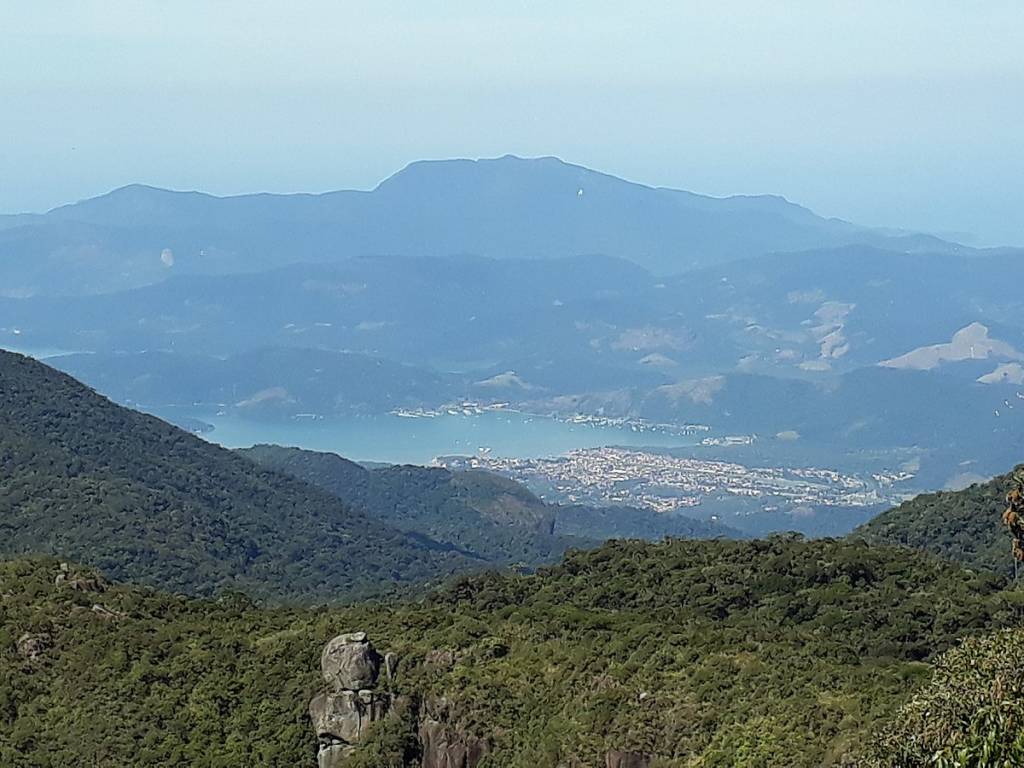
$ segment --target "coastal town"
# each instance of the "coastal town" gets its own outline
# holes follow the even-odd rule
[[[908,472],[880,472],[863,477],[820,468],[781,468],[749,467],[739,463],[678,457],[665,453],[623,448],[605,447],[575,450],[557,458],[505,458],[486,454],[466,457],[441,457],[436,462],[450,469],[483,469],[519,481],[550,500],[568,503],[641,506],[661,512],[672,512],[698,506],[711,497],[730,496],[764,500],[765,504],[783,503],[789,506],[860,507],[894,502],[902,496],[895,486],[912,478]]]
[[[638,433],[652,433],[682,437],[690,437],[711,431],[710,425],[687,423],[681,424],[657,422],[637,417],[617,417],[578,412],[566,413],[552,412],[540,413],[522,409],[509,403],[500,401],[485,403],[472,400],[460,400],[435,407],[397,408],[390,411],[390,415],[412,419],[427,419],[448,416],[477,416],[493,412],[520,413],[533,418],[555,420],[566,424],[627,430]],[[708,445],[731,444],[718,438],[705,438],[702,443]],[[743,435],[736,444],[747,444],[754,438]]]

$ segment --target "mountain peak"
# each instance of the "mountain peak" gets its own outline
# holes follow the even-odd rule
[[[551,156],[529,157],[507,154],[494,158],[425,160],[412,163],[368,191],[343,190],[324,194],[260,194],[218,197],[195,191],[172,191],[142,184],[125,185],[102,196],[53,210],[35,223],[30,233],[0,228],[0,240],[19,238],[17,247],[27,252],[51,252],[52,266],[27,259],[8,259],[0,270],[0,282],[37,293],[60,273],[60,293],[103,290],[143,285],[167,276],[157,257],[166,248],[185,253],[218,253],[217,259],[192,260],[189,269],[254,269],[296,262],[323,262],[364,255],[443,256],[466,254],[496,258],[556,258],[594,253],[629,260],[654,273],[664,275],[768,253],[833,247],[855,243],[893,247],[887,236],[843,222],[825,219],[778,196],[740,196],[720,198],[632,182]],[[100,249],[121,266],[100,274],[69,255],[77,249]],[[60,251],[47,250],[49,239],[60,238],[70,246]]]
[[[528,157],[508,154],[493,158],[459,158],[415,161],[381,182],[375,191],[387,191],[397,188],[418,188],[422,185],[435,184],[514,184],[518,185],[532,181],[539,184],[546,184],[575,179],[589,175],[611,179],[622,184],[629,183],[584,167],[568,163],[554,156]]]

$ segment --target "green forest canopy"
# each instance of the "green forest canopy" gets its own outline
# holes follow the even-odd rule
[[[851,541],[806,541],[789,536],[760,541],[613,542],[591,552],[571,552],[562,563],[534,575],[470,574],[420,603],[369,603],[330,609],[258,609],[242,597],[208,601],[184,599],[131,586],[85,592],[54,583],[61,570],[53,559],[17,560],[0,565],[0,591],[5,597],[0,636],[0,764],[51,767],[81,761],[100,766],[192,764],[290,766],[311,764],[315,748],[305,706],[318,684],[317,657],[324,642],[339,631],[365,629],[379,647],[401,655],[400,690],[416,696],[445,695],[459,727],[492,740],[493,766],[553,766],[574,756],[590,766],[609,748],[641,750],[659,756],[659,765],[774,765],[814,766],[857,754],[929,675],[932,659],[965,637],[1017,622],[1022,600],[999,576],[973,572],[923,554]],[[34,662],[19,654],[16,642],[27,633],[42,638],[43,650]],[[450,650],[451,666],[428,663],[434,649]]]
[[[348,507],[333,495],[285,475],[263,469],[244,458],[146,415],[116,405],[69,377],[29,358],[0,351],[0,405],[4,417],[0,427],[0,554],[48,553],[94,565],[112,577],[192,594],[211,595],[225,589],[237,589],[262,598],[340,601],[401,586],[414,586],[481,564],[423,536],[411,536]]]

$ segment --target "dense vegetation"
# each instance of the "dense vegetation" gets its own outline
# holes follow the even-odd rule
[[[603,540],[615,538],[636,538],[654,541],[667,537],[678,538],[748,538],[747,534],[739,529],[717,522],[694,519],[683,513],[665,513],[637,507],[609,506],[559,505],[555,514],[555,533],[567,536],[577,536]]]
[[[316,615],[292,610],[258,610],[241,597],[217,602],[192,600],[137,588],[89,585],[89,573],[72,567],[64,587],[54,585],[61,572],[56,561],[38,558],[0,563],[0,722],[0,765],[25,768],[52,768],[71,766],[234,766],[246,764],[281,768],[314,764],[302,706],[313,685],[318,642]],[[40,652],[34,660],[25,644],[35,641]],[[71,584],[86,581],[84,590]],[[327,635],[326,619],[319,632]]]
[[[269,445],[261,445],[238,452],[264,467],[293,476],[331,492],[352,507],[399,529],[421,533],[492,562],[534,564],[556,560],[569,546],[591,546],[604,539],[624,537],[658,539],[667,535],[698,538],[739,534],[736,530],[678,515],[660,514],[632,508],[597,509],[583,506],[558,506],[546,504],[518,483],[490,473],[477,471],[461,472],[415,466],[389,466],[370,470],[334,454]]]
[[[1007,575],[1013,573],[1013,560],[1010,549],[1010,537],[1000,518],[1006,506],[1006,496],[1012,485],[1014,476],[1024,473],[1024,464],[1011,472],[960,491],[922,494],[880,515],[857,530],[856,534],[872,542],[903,545],[930,552],[975,568],[982,568]]]
[[[95,565],[113,577],[188,593],[212,594],[224,589],[241,589],[254,596],[329,601],[436,578],[473,562],[426,538],[410,536],[347,507],[334,496],[291,478],[260,468],[245,459],[151,417],[116,406],[74,380],[26,357],[0,352],[0,554],[49,553]]]
[[[613,542],[591,552],[571,552],[562,564],[531,575],[480,574],[463,578],[419,604],[365,604],[327,610],[257,609],[240,597],[198,602],[139,589],[83,582],[74,566],[66,576],[52,559],[19,560],[0,565],[0,764],[15,766],[95,765],[312,766],[315,747],[305,707],[317,684],[317,656],[324,642],[336,632],[363,628],[380,647],[400,654],[399,690],[419,698],[446,697],[450,722],[493,743],[487,766],[552,768],[560,764],[599,765],[606,749],[635,749],[655,755],[657,766],[813,766],[848,762],[861,752],[873,727],[891,717],[929,673],[931,660],[962,637],[1016,622],[1021,598],[997,576],[975,573],[921,554],[861,543],[779,537],[764,541]],[[379,765],[404,735],[381,732],[355,765]]]
[[[327,490],[354,508],[403,530],[417,531],[490,561],[535,563],[555,559],[573,543],[572,539],[553,536],[554,517],[550,508],[517,483],[484,473],[454,474],[444,469],[413,466],[384,467],[370,470],[334,454],[262,445],[239,452],[248,458],[270,469],[291,475]]]
[[[898,714],[886,728],[874,748],[877,765],[910,768],[921,766],[980,768],[1024,765],[1024,631],[1018,628],[968,640],[939,659],[932,680]]]

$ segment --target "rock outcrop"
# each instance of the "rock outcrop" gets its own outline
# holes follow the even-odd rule
[[[318,742],[318,768],[339,768],[358,748],[373,724],[389,718],[395,727],[406,727],[419,744],[400,758],[407,768],[476,768],[491,748],[488,742],[462,729],[458,724],[446,697],[430,697],[424,701],[415,696],[394,694],[400,659],[393,653],[379,654],[362,631],[338,635],[328,643],[321,654],[321,673],[326,686],[309,704],[309,712]],[[431,652],[425,662],[428,667],[451,668],[458,660],[453,650]],[[645,768],[646,764],[628,763],[621,768]]]
[[[649,756],[641,753],[612,750],[606,754],[605,764],[607,768],[650,768],[651,760]]]
[[[338,635],[328,643],[321,656],[321,672],[328,689],[316,696],[309,705],[309,712],[318,741],[318,768],[337,768],[354,751],[372,723],[384,719],[391,711],[393,700],[391,693],[372,690],[378,681],[383,663],[389,679],[394,677],[398,658],[391,654],[381,658],[363,632]]]
[[[419,736],[422,752],[421,768],[476,768],[488,751],[487,743],[473,736],[451,728],[440,721],[427,717],[422,720],[419,727]]]
[[[454,720],[449,701],[444,697],[433,697],[426,700],[422,709],[418,732],[422,756],[420,768],[475,768],[489,751],[489,743],[459,728]]]
[[[62,587],[68,587],[76,591],[89,592],[104,592],[107,588],[107,583],[100,577],[96,575],[79,576],[72,578],[70,564],[66,562],[62,562],[59,567],[59,571],[54,580],[55,586]]]
[[[321,656],[321,670],[325,681],[337,690],[359,690],[373,688],[379,676],[382,659],[369,641],[365,632],[355,632],[340,635],[331,640],[324,649]]]

